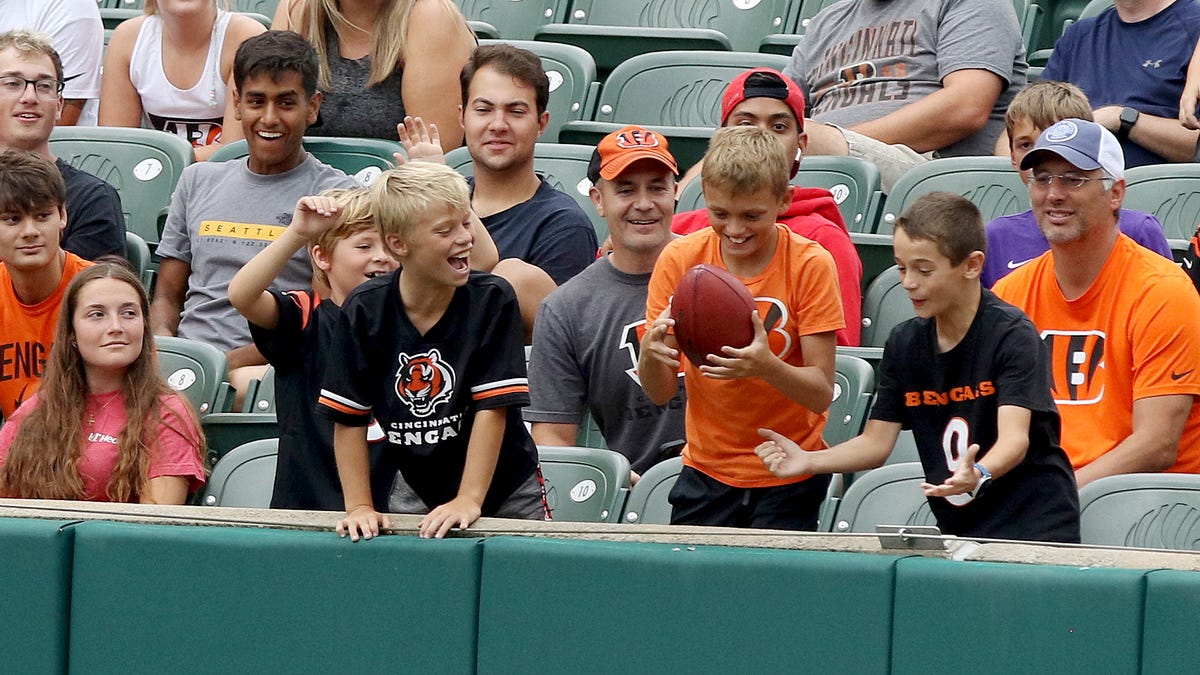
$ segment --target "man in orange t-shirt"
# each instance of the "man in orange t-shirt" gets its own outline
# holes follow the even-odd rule
[[[725,348],[724,356],[710,356],[708,364],[685,363],[687,445],[683,453],[684,468],[671,492],[672,523],[814,530],[829,479],[828,475],[779,478],[769,472],[755,453],[759,427],[773,428],[808,449],[826,448],[821,436],[832,396],[835,332],[844,326],[833,258],[818,244],[793,233],[775,220],[792,203],[788,182],[791,160],[770,133],[756,127],[726,127],[714,133],[702,174],[711,227],[671,242],[660,255],[651,278],[647,301],[647,330],[640,353],[639,376],[649,399],[661,405],[675,394],[675,376],[681,357],[671,330],[668,303],[682,274],[698,263],[723,267],[744,282],[756,302],[754,343],[742,349]]]
[[[51,161],[31,152],[10,150],[0,154],[0,410],[6,419],[36,391],[54,338],[61,299],[71,278],[90,263],[60,248],[59,237],[66,224],[65,189],[61,173]]]
[[[1020,166],[1034,171],[1029,187],[1034,214],[1052,249],[997,283],[996,295],[1026,311],[1050,348],[1052,390],[1062,418],[1062,445],[1072,462],[1080,486],[1107,475],[1156,471],[1200,473],[1200,306],[1200,300],[1187,277],[1174,263],[1146,250],[1119,232],[1117,217],[1125,191],[1123,158],[1117,138],[1098,124],[1069,118],[1046,129]]]

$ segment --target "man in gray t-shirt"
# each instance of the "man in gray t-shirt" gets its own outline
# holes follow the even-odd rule
[[[222,163],[202,162],[186,167],[177,185],[158,250],[161,260],[151,312],[151,327],[156,335],[176,335],[213,344],[226,352],[231,380],[241,397],[249,378],[260,376],[266,361],[253,344],[246,319],[236,312],[227,298],[228,283],[239,269],[287,228],[298,199],[325,189],[356,186],[355,180],[313,158],[303,147],[303,134],[316,119],[321,98],[316,88],[318,59],[310,44],[298,35],[284,31],[270,31],[246,40],[238,49],[234,62],[235,110],[248,144],[248,158]],[[306,252],[297,254],[277,282],[286,290],[309,287],[312,278]]]
[[[845,0],[825,8],[812,18],[784,73],[800,85],[809,104],[809,118],[824,124],[804,124],[809,136],[808,154],[857,156],[877,164],[883,175],[885,193],[908,168],[937,156],[990,155],[1001,132],[1008,103],[1026,84],[1026,66],[1020,27],[1011,0]]]
[[[635,479],[663,456],[662,450],[684,439],[684,389],[681,371],[676,395],[665,407],[652,404],[643,392],[637,372],[638,351],[645,326],[645,307],[649,280],[657,258],[670,240],[677,166],[668,149],[666,138],[640,127],[630,126],[608,135],[598,146],[589,168],[592,201],[610,228],[613,252],[601,258],[553,292],[542,302],[535,322],[529,370],[531,405],[523,410],[525,420],[532,423],[532,436],[539,445],[572,446],[585,414],[592,413],[609,447],[629,458]]]

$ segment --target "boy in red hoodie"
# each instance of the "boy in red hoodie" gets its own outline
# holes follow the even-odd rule
[[[795,187],[790,207],[777,220],[796,233],[819,244],[834,257],[846,327],[836,332],[837,344],[843,346],[860,345],[862,300],[861,291],[862,265],[835,200],[827,189]],[[775,70],[768,68],[755,68],[742,73],[729,84],[722,97],[722,126],[757,126],[774,134],[790,153],[796,153],[791,176],[796,176],[807,141],[803,128],[805,100],[798,86]],[[671,230],[677,234],[689,234],[709,226],[707,210],[699,209],[674,215]],[[687,173],[698,175],[701,164]],[[679,189],[688,181],[686,176]]]

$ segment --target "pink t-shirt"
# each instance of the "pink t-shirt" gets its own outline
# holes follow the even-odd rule
[[[106,492],[107,483],[118,461],[117,438],[126,425],[125,407],[122,392],[116,391],[102,394],[89,395],[85,405],[83,431],[85,445],[78,466],[84,485],[87,501],[109,501]],[[189,479],[189,490],[194,491],[204,484],[205,478],[201,457],[194,444],[199,435],[190,415],[185,409],[188,404],[178,395],[171,394],[160,398],[160,413],[162,420],[157,444],[153,449],[148,472],[149,479],[164,476],[179,476]],[[9,421],[0,428],[0,466],[6,460],[9,449],[23,421],[37,406],[39,400],[36,394],[20,407]]]

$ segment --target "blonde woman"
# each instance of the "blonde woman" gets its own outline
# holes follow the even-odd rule
[[[324,94],[319,125],[309,128],[309,135],[368,137],[394,139],[405,116],[418,116],[437,126],[444,151],[460,146],[463,138],[459,115],[459,75],[477,42],[459,9],[449,0],[283,0],[278,7],[271,28],[296,31],[313,43],[320,59],[320,89]]]
[[[257,20],[218,7],[217,0],[145,0],[144,15],[121,23],[114,31],[105,58],[98,123],[103,126],[150,127],[180,136],[193,145],[197,160],[207,159],[221,144],[242,138],[242,131],[234,116],[231,93],[233,88],[231,79],[234,55],[243,41],[266,30]]]

